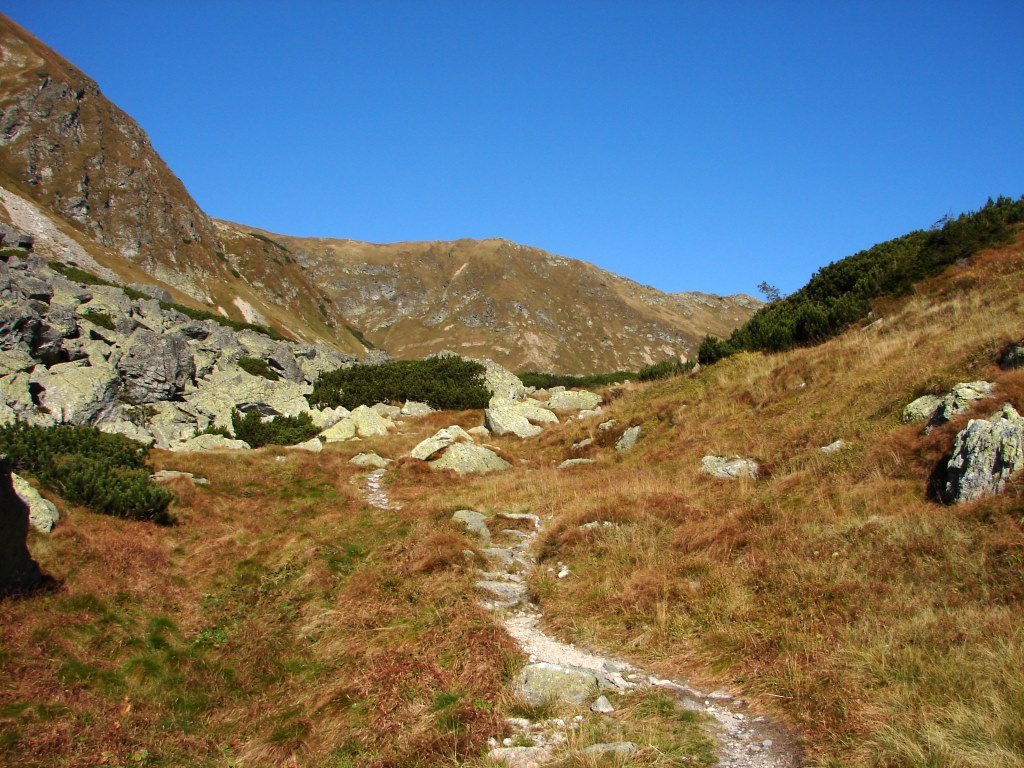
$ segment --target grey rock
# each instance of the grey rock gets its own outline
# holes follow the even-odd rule
[[[615,444],[616,451],[620,453],[625,453],[631,450],[636,444],[639,438],[641,431],[641,427],[637,424],[626,429]]]
[[[191,352],[184,336],[176,333],[159,333],[140,328],[131,333],[116,367],[122,378],[126,396],[132,402],[141,404],[173,399],[182,393],[195,374],[195,366]]]
[[[612,429],[618,421],[611,419],[598,424],[598,429],[602,431],[606,431]]]
[[[702,458],[701,473],[722,479],[757,478],[759,470],[758,464],[754,460],[734,456],[730,457],[709,455]]]
[[[154,299],[169,303],[173,301],[173,298],[169,291],[158,286],[150,284],[135,283],[131,283],[127,286]]]
[[[439,431],[429,438],[422,441],[414,447],[410,454],[413,459],[428,460],[449,446],[461,440],[472,443],[472,437],[458,425],[452,425]]]
[[[588,758],[597,758],[599,759],[611,757],[620,758],[628,758],[638,751],[637,745],[632,742],[614,742],[610,743],[599,743],[588,746],[582,750],[582,754]]]
[[[498,747],[490,750],[487,754],[488,760],[504,764],[509,768],[541,768],[552,760],[554,756],[552,749],[547,746],[512,746],[508,747]]]
[[[41,585],[43,578],[38,565],[32,558],[27,548],[26,539],[29,526],[29,509],[16,493],[13,487],[10,464],[5,456],[0,455],[0,596],[31,591]]]
[[[457,442],[448,447],[439,458],[429,463],[434,469],[450,469],[461,475],[471,473],[484,473],[507,470],[510,465],[490,449],[472,444]]]
[[[525,666],[516,677],[516,692],[529,705],[539,706],[553,701],[578,705],[583,705],[592,700],[599,692],[600,680],[592,671],[578,667],[564,666],[546,662],[539,662]]]
[[[582,450],[588,447],[594,443],[594,440],[591,438],[587,438],[573,444],[571,448],[575,451]]]
[[[391,431],[396,429],[394,423],[389,419],[382,416],[374,410],[364,405],[360,405],[352,411],[349,418],[354,422],[357,434],[361,437],[386,436]]]
[[[41,319],[38,311],[26,303],[20,302],[0,305],[0,350],[24,350],[34,348],[41,324]]]
[[[495,580],[482,580],[475,583],[476,588],[488,593],[491,597],[489,608],[511,608],[521,603],[525,595],[525,586],[514,582]]]
[[[157,483],[162,483],[171,482],[180,479],[186,480],[194,485],[208,486],[210,483],[208,479],[197,476],[190,472],[170,470],[159,470],[150,477]]]
[[[118,379],[116,371],[107,364],[82,366],[76,363],[62,363],[47,369],[35,369],[30,380],[42,388],[40,400],[57,422],[84,425],[95,423],[111,412],[117,403]]]
[[[155,447],[168,450],[171,446],[194,437],[198,431],[204,430],[209,424],[209,419],[183,403],[158,402],[145,406],[145,410],[148,415],[146,429],[153,435]]]
[[[848,444],[842,439],[837,439],[837,440],[827,445],[820,447],[819,451],[826,454],[835,453],[839,451]]]
[[[436,411],[431,406],[425,403],[414,401],[407,401],[402,407],[400,411],[401,415],[405,416],[414,417],[424,416]]]
[[[290,446],[296,450],[301,450],[313,453],[318,453],[323,452],[324,444],[318,437],[314,437],[306,441]]]
[[[949,503],[960,503],[974,501],[985,496],[1002,492],[1011,476],[1020,471],[1024,463],[1024,420],[1010,404],[1006,404],[989,419],[974,419],[956,436],[951,455],[946,467],[946,481],[942,493],[943,499]]]
[[[245,450],[250,449],[249,444],[244,441],[226,438],[221,435],[207,434],[202,434],[171,447],[171,451],[182,452],[190,452],[216,450]]]
[[[490,359],[484,359],[479,361],[485,367],[484,380],[485,386],[493,397],[516,401],[524,400],[528,395],[525,387],[517,376],[502,366]]]
[[[601,395],[585,390],[569,390],[558,392],[553,391],[547,403],[547,408],[558,410],[594,410],[601,402]]]
[[[464,509],[455,512],[452,516],[452,521],[464,527],[468,532],[485,539],[490,539],[491,533],[486,523],[486,516],[474,510]]]
[[[49,533],[60,517],[57,507],[51,502],[43,498],[35,488],[19,475],[11,473],[11,479],[14,490],[18,496],[27,506],[29,510],[29,521],[31,526],[41,533]]]
[[[350,418],[342,418],[331,426],[321,432],[318,436],[326,442],[331,443],[345,441],[356,438],[356,422]]]
[[[392,420],[402,415],[402,410],[400,407],[384,403],[377,403],[371,407],[373,411],[384,418]]]
[[[385,469],[392,461],[382,457],[375,453],[370,453],[360,453],[350,459],[349,463],[361,468],[372,469]]]
[[[513,434],[522,439],[536,436],[542,432],[542,427],[530,423],[526,415],[517,407],[518,403],[509,399],[492,398],[489,405],[484,414],[486,427],[495,435]]]
[[[903,408],[901,420],[904,423],[924,422],[930,421],[944,398],[934,395],[924,395],[914,400]]]
[[[467,433],[474,438],[479,438],[483,440],[491,437],[491,432],[486,426],[480,425],[466,430]]]
[[[932,416],[931,423],[938,425],[946,422],[969,409],[974,402],[991,396],[994,391],[994,384],[983,381],[957,383],[942,400]]]
[[[600,695],[590,706],[591,711],[602,714],[607,714],[615,711],[614,707],[605,695]]]
[[[558,465],[557,469],[568,469],[596,463],[593,459],[583,458],[572,458],[563,461]]]
[[[1005,370],[1014,369],[1024,367],[1024,339],[1007,348],[999,358],[999,364]]]
[[[340,406],[334,408],[312,409],[308,412],[314,425],[321,430],[327,429],[341,420],[350,416],[350,411]]]
[[[23,371],[29,371],[36,363],[26,350],[16,348],[9,350],[0,350],[0,377]]]
[[[309,406],[305,396],[312,390],[308,384],[285,381],[272,381],[259,376],[253,376],[234,365],[216,369],[209,377],[198,383],[195,391],[186,397],[186,401],[193,409],[206,416],[218,427],[232,429],[231,412],[236,408],[244,412],[255,410],[263,416],[294,416],[309,411]]]

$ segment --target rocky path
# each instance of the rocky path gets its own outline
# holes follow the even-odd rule
[[[481,539],[485,564],[476,583],[484,606],[493,612],[529,658],[529,663],[518,675],[519,694],[527,703],[540,704],[553,695],[597,713],[614,711],[605,693],[623,693],[657,688],[674,697],[682,708],[705,715],[718,742],[718,766],[725,768],[795,768],[802,763],[789,735],[770,719],[750,713],[745,703],[722,691],[704,692],[682,680],[661,678],[633,664],[604,653],[565,643],[542,630],[543,612],[528,596],[527,579],[537,564],[534,547],[542,528],[542,520],[534,514],[500,513],[490,518],[471,510],[461,510],[452,518]],[[581,727],[582,714],[571,720],[556,718],[534,722],[522,717],[508,719],[520,739],[507,738],[500,744],[492,738],[489,758],[514,768],[538,768],[558,757],[560,749],[570,741],[570,732]],[[367,475],[363,488],[366,499],[373,507],[388,509],[392,506],[382,482],[383,469]],[[584,750],[592,756],[613,755],[623,758],[645,746],[624,742],[591,745]],[[558,578],[570,578],[570,570],[561,563],[555,573]],[[492,535],[491,528],[503,526]]]

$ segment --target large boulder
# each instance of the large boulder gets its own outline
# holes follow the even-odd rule
[[[27,592],[39,586],[43,580],[38,564],[33,560],[26,546],[26,539],[29,526],[29,509],[14,490],[10,465],[5,456],[0,456],[0,595]]]
[[[119,381],[116,369],[106,364],[84,365],[70,362],[55,365],[48,369],[37,368],[32,374],[31,383],[41,388],[39,399],[58,423],[86,425],[99,421],[113,410],[118,402],[117,398]]]
[[[591,671],[580,667],[564,666],[547,662],[538,662],[526,666],[519,673],[516,679],[516,689],[519,696],[528,704],[535,706],[541,706],[552,703],[565,703],[581,706],[593,700],[600,690],[601,680]]]
[[[158,333],[140,327],[131,334],[116,367],[122,377],[127,398],[134,403],[150,403],[171,399],[182,393],[195,374],[195,364],[185,337],[176,333]]]
[[[350,412],[344,407],[339,406],[335,408],[319,408],[311,409],[309,413],[312,423],[318,428],[322,430],[329,428],[341,420],[350,416]]]
[[[41,323],[41,319],[37,311],[26,303],[20,301],[16,303],[7,303],[0,305],[0,349],[7,350],[26,350],[35,346]]]
[[[253,375],[233,365],[216,369],[209,377],[200,381],[194,393],[187,397],[188,404],[197,411],[211,419],[215,426],[231,429],[231,413],[234,408],[244,412],[255,410],[263,416],[295,416],[310,410],[305,396],[312,390],[308,384],[280,380],[276,381]]]
[[[204,430],[209,424],[209,419],[183,403],[173,403],[164,401],[147,405],[145,409],[148,414],[147,429],[153,437],[155,447],[165,449],[194,437],[198,431]]]
[[[440,458],[429,463],[432,467],[438,469],[450,469],[461,475],[473,473],[486,473],[494,471],[502,471],[509,468],[510,464],[488,448],[469,443],[457,442],[447,448]]]
[[[759,472],[759,466],[754,460],[735,456],[730,457],[709,455],[702,458],[701,473],[722,479],[728,479],[732,480],[742,478],[756,479]]]
[[[994,390],[994,384],[984,381],[977,381],[973,382],[958,383],[943,398],[931,418],[931,423],[937,425],[950,421],[956,416],[968,410],[975,402],[991,396]]]
[[[631,450],[636,444],[640,436],[641,428],[638,424],[626,429],[615,444],[616,451],[620,453],[625,453]]]
[[[406,401],[401,409],[401,415],[405,416],[414,417],[424,416],[433,413],[435,409],[426,403],[414,401]]]
[[[485,386],[493,397],[517,401],[527,399],[527,389],[516,375],[502,366],[490,359],[484,359],[479,361],[485,367],[484,380]]]
[[[49,533],[60,517],[57,507],[51,502],[43,498],[37,490],[26,480],[15,473],[11,473],[11,480],[15,492],[28,508],[29,512],[29,521],[32,527],[42,533]]]
[[[481,513],[474,510],[465,509],[455,511],[452,516],[452,521],[460,525],[468,532],[485,539],[490,539],[491,533],[486,523],[487,517]]]
[[[315,345],[293,344],[292,346],[299,365],[306,380],[312,383],[316,381],[322,373],[336,370],[340,368],[352,365],[355,361],[353,357],[339,352],[319,342]]]
[[[392,461],[374,453],[370,453],[360,453],[350,459],[348,462],[362,469],[385,469]]]
[[[380,415],[377,411],[365,405],[360,405],[352,411],[349,418],[354,422],[357,434],[361,437],[386,436],[391,431],[396,429],[395,425],[390,419]]]
[[[566,390],[558,392],[553,391],[547,402],[547,408],[558,410],[594,410],[601,402],[601,396],[596,393],[585,390]]]
[[[490,431],[496,435],[513,434],[523,439],[539,435],[542,431],[542,427],[532,424],[520,407],[518,402],[504,398],[491,398],[489,405],[484,414],[485,424]],[[534,406],[530,407],[539,410],[544,410]]]
[[[356,424],[354,420],[350,418],[343,418],[324,430],[319,435],[325,442],[330,443],[345,441],[350,440],[356,437]]]
[[[428,460],[457,441],[473,442],[472,437],[457,424],[440,430],[432,436],[422,441],[414,447],[410,454],[413,459]]]
[[[970,502],[1002,491],[1010,477],[1019,471],[1024,465],[1024,420],[1010,404],[1006,404],[989,419],[973,419],[955,438],[951,456],[946,465],[944,486],[941,490],[941,497],[948,503]]]
[[[264,360],[272,370],[288,381],[297,382],[305,381],[305,376],[293,352],[291,345],[285,342],[272,339],[264,334],[249,330],[245,330],[237,333],[237,338],[247,356]]]
[[[905,406],[902,412],[901,419],[903,423],[925,422],[930,421],[944,398],[938,396],[929,394],[917,398]]]

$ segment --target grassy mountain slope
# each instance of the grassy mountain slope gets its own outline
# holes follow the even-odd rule
[[[944,507],[927,498],[929,475],[970,416],[989,414],[1005,401],[1024,408],[1024,371],[1003,372],[993,363],[1003,345],[1024,335],[1024,241],[980,254],[917,287],[909,298],[875,303],[881,322],[852,330],[820,346],[773,354],[740,354],[696,375],[627,390],[609,409],[617,429],[603,433],[590,424],[572,424],[533,443],[505,444],[512,457],[526,462],[521,470],[436,493],[429,502],[496,510],[512,501],[556,516],[545,539],[545,563],[566,562],[573,576],[561,581],[542,567],[532,587],[563,639],[609,647],[670,672],[690,672],[712,684],[727,684],[787,717],[804,739],[814,765],[1020,767],[1024,762],[1024,626],[1020,617],[1024,591],[1024,502],[1020,480],[1001,496],[960,507]],[[943,392],[957,382],[984,378],[996,383],[996,396],[925,437],[919,425],[900,425],[902,405],[924,392]],[[757,482],[716,481],[698,474],[705,454],[737,454],[761,460],[768,475]],[[585,436],[597,441],[586,453],[600,463],[571,472],[552,469]],[[617,458],[611,443],[628,424],[642,424],[643,438],[632,454]],[[578,525],[606,519],[618,527],[585,532]],[[817,450],[840,437],[849,445],[834,455]]]

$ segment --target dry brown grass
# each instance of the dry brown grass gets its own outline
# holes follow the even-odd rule
[[[505,447],[527,461],[520,471],[435,490],[433,505],[495,511],[516,505],[550,516],[540,554],[570,564],[573,577],[557,581],[541,567],[530,589],[545,607],[551,626],[565,639],[612,648],[668,672],[688,673],[708,685],[728,684],[788,720],[802,736],[811,758],[827,764],[867,766],[1024,766],[1024,625],[1019,618],[1024,591],[1024,505],[1020,481],[1002,496],[953,509],[929,499],[928,478],[970,416],[988,414],[1006,400],[1024,408],[1024,372],[1001,372],[993,362],[1007,342],[1024,337],[1024,245],[986,252],[919,287],[915,295],[876,306],[881,323],[846,334],[822,346],[770,356],[742,354],[690,378],[679,378],[634,389],[615,401],[607,413],[619,422],[612,432],[599,432],[593,423],[572,422],[535,440]],[[996,382],[997,396],[925,437],[918,426],[899,425],[900,410],[913,397],[977,378]],[[707,453],[754,456],[767,471],[758,482],[722,482],[699,476],[700,458]],[[595,437],[594,466],[558,473],[550,464],[573,455],[570,445],[585,437]],[[617,457],[610,446],[628,424],[643,424],[642,442],[630,456]],[[817,451],[839,437],[850,445],[835,455]],[[617,526],[583,532],[579,524],[604,519]]]

